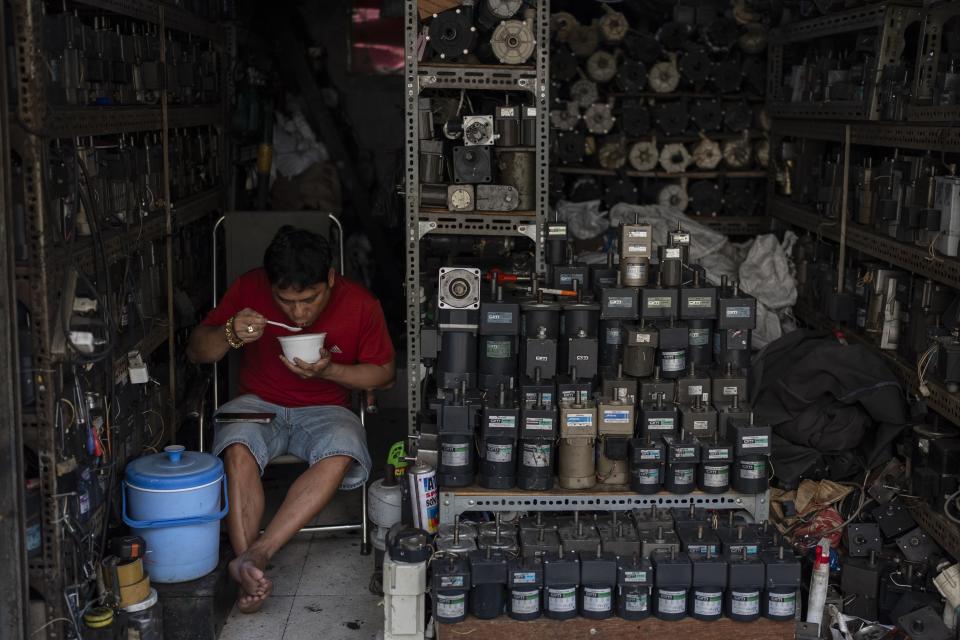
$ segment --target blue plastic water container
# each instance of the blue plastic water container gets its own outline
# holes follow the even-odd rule
[[[141,536],[146,542],[145,567],[152,581],[158,583],[184,582],[204,576],[216,568],[219,558],[220,522],[228,512],[227,486],[222,461],[211,454],[188,451],[182,446],[167,446],[164,453],[140,457],[126,466],[123,492],[123,519],[135,535]],[[221,489],[224,503],[221,509]]]

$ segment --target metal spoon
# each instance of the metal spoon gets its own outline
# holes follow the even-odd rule
[[[266,323],[272,325],[280,327],[293,332],[299,332],[303,330],[302,327],[291,326],[286,324],[270,320],[266,320]]]

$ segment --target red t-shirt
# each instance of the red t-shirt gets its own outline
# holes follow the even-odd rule
[[[362,286],[337,275],[329,302],[312,326],[304,328],[304,333],[327,332],[324,348],[331,352],[333,362],[346,365],[359,363],[383,365],[393,361],[395,353],[379,301]],[[325,405],[349,405],[349,390],[331,381],[301,378],[288,370],[280,359],[282,349],[277,337],[294,334],[273,325],[267,325],[260,339],[240,349],[242,355],[239,384],[239,392],[254,394],[267,401],[285,407]],[[213,326],[224,325],[228,319],[248,306],[268,319],[286,323],[290,321],[274,299],[268,278],[263,267],[244,273],[230,287],[220,302],[203,320],[203,324]]]

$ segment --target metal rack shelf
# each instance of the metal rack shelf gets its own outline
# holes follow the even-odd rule
[[[900,5],[916,5],[920,3],[904,1],[896,4],[885,2],[827,15],[807,20],[798,21],[778,29],[771,30],[770,37],[770,42],[787,43],[793,43],[883,26],[889,8],[892,11],[909,9]]]
[[[769,175],[766,170],[750,170],[736,171],[738,170],[669,172],[661,171],[635,171],[631,170],[621,171],[587,167],[571,166],[552,166],[551,170],[564,174],[607,176],[624,175],[628,177],[672,179],[710,179],[723,177],[730,178],[765,178]]]
[[[927,533],[948,553],[955,558],[960,558],[960,526],[946,518],[943,514],[935,512],[926,502],[912,501],[904,502],[920,527]]]
[[[850,124],[851,134],[851,143],[857,145],[876,146],[927,151],[956,152],[960,147],[960,127],[952,126],[919,125],[906,123],[863,122]],[[844,123],[834,122],[808,122],[778,119],[774,121],[772,129],[774,136],[787,136],[839,142],[844,140]],[[957,107],[957,119],[960,119],[960,107]]]
[[[878,259],[886,261],[899,267],[956,288],[960,288],[960,259],[938,255],[933,261],[927,248],[905,244],[848,220],[847,228],[846,244],[850,247]],[[771,196],[767,202],[768,210],[773,217],[786,223],[798,226],[821,235],[833,241],[839,241],[839,221],[826,219],[818,215],[812,206],[795,203],[780,196]]]
[[[419,211],[419,240],[429,233],[455,235],[510,236],[524,236],[536,242],[538,228],[535,212],[475,212],[461,213],[441,211]]]
[[[72,4],[94,8],[153,23],[159,23],[160,16],[159,9],[163,8],[165,27],[199,36],[219,43],[224,41],[225,34],[223,28],[218,23],[212,22],[191,13],[169,2],[160,2],[149,0],[71,0]]]
[[[769,514],[769,501],[767,493],[752,495],[741,494],[733,491],[721,494],[709,494],[698,491],[688,494],[676,494],[665,492],[649,495],[636,494],[625,485],[599,485],[593,489],[580,491],[566,490],[556,487],[548,491],[527,491],[519,489],[501,490],[486,489],[475,485],[469,487],[450,489],[441,488],[439,492],[440,523],[452,523],[457,515],[473,511],[520,511],[629,510],[654,506],[667,508],[696,506],[711,509],[746,509],[757,521],[766,520]]]
[[[426,89],[453,89],[498,90],[504,91],[521,90],[537,93],[542,86],[539,82],[536,67],[532,66],[486,65],[451,65],[449,64],[419,64],[417,72],[417,85],[419,93]]]
[[[161,130],[162,126],[162,114],[160,105],[143,106],[67,107],[58,107],[51,109],[48,116],[39,127],[43,135],[55,138],[64,137],[68,138],[145,131]],[[170,128],[180,128],[218,124],[223,122],[223,107],[219,104],[212,105],[176,106],[168,108],[168,124]]]
[[[844,334],[849,340],[877,350],[910,393],[920,396],[918,380],[915,367],[908,364],[891,352],[882,350],[868,338],[856,331],[833,322],[823,314],[803,304],[798,304],[793,308],[797,317],[809,325],[822,330],[842,329]],[[928,406],[955,424],[960,425],[960,393],[951,393],[937,381],[927,378],[924,383],[930,393],[924,399]]]

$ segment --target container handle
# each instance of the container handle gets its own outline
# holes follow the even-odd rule
[[[123,522],[132,528],[141,529],[150,529],[205,524],[222,520],[227,515],[229,508],[227,479],[225,474],[221,478],[224,507],[218,514],[163,520],[134,520],[128,516],[126,496],[129,485],[123,480],[122,501],[122,516]]]

